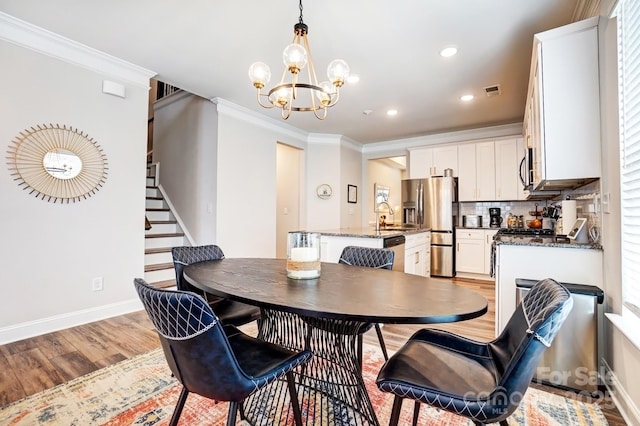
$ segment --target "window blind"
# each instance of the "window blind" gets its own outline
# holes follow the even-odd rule
[[[618,27],[619,99],[621,171],[621,182],[622,274],[622,292],[624,305],[631,311],[640,317],[640,0],[620,0],[615,11]]]

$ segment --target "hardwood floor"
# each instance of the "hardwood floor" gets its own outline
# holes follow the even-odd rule
[[[0,407],[85,374],[159,347],[159,340],[145,312],[140,311],[129,314],[71,328],[0,346]],[[477,291],[489,300],[489,312],[480,318],[456,323],[438,325],[437,328],[444,329],[484,342],[494,338],[495,304],[493,282],[474,280],[453,279],[455,283]],[[402,325],[386,324],[382,329],[386,345],[390,351],[395,351],[416,331],[425,325]],[[601,401],[601,408],[611,426],[627,425],[608,397]],[[364,337],[366,343],[378,346],[377,336],[372,328]],[[546,386],[531,385],[545,390],[567,396],[567,392]],[[248,333],[252,334],[256,332],[255,324],[242,327]]]

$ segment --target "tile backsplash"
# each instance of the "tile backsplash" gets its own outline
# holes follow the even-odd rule
[[[503,219],[501,227],[507,227],[506,219],[509,213],[518,216],[523,215],[526,221],[534,218],[528,212],[536,210],[536,204],[539,211],[544,207],[551,206],[561,207],[563,199],[567,197],[576,200],[577,212],[577,217],[586,217],[589,230],[593,230],[591,240],[598,240],[600,233],[600,215],[601,210],[599,182],[595,182],[575,190],[564,192],[559,200],[525,201],[502,201],[480,202],[464,202],[460,203],[460,227],[462,224],[462,216],[467,215],[478,215],[482,216],[483,227],[489,228],[489,208],[496,207],[501,208],[501,215]],[[557,232],[567,233],[563,230],[557,229]]]

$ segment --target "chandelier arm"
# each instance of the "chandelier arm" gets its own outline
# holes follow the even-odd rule
[[[261,98],[262,97],[269,99],[269,95],[267,94],[263,94],[260,89],[257,89],[257,101],[261,107],[269,109],[272,108],[276,105],[274,105],[270,102],[266,105],[262,103]]]
[[[316,118],[320,120],[324,120],[327,116],[327,109],[326,107],[324,108],[314,109],[313,112]],[[321,115],[318,114],[318,110],[322,110],[323,114]]]

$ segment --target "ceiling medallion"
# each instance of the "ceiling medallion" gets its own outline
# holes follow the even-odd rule
[[[22,188],[37,198],[51,202],[69,203],[88,198],[97,192],[105,182],[108,168],[107,159],[100,146],[85,133],[70,126],[48,125],[42,124],[23,131],[14,139],[8,150],[7,162],[12,176]]]
[[[283,60],[285,67],[280,82],[266,93],[262,93],[262,90],[270,80],[271,72],[268,66],[262,62],[256,62],[249,67],[249,77],[253,85],[257,90],[257,101],[264,108],[280,107],[282,119],[288,119],[292,111],[312,111],[317,118],[321,120],[325,119],[327,115],[327,109],[338,102],[340,88],[346,80],[349,74],[349,67],[346,62],[340,59],[336,59],[329,64],[327,72],[329,80],[318,83],[314,65],[307,36],[309,27],[303,22],[303,11],[302,0],[299,0],[299,7],[300,11],[299,22],[294,25],[294,35],[293,42],[284,49]],[[300,81],[300,71],[307,66],[307,82]],[[262,101],[266,97],[266,103]]]

